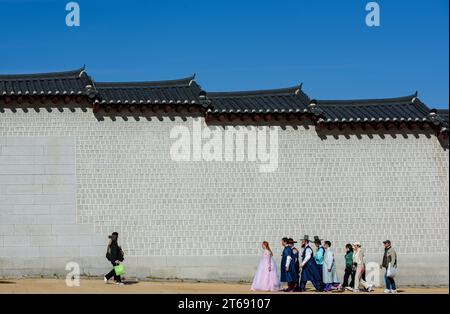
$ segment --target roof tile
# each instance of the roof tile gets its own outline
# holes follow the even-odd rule
[[[236,112],[236,111],[253,113],[268,112],[303,112],[308,108],[309,98],[301,89],[301,85],[296,87],[280,89],[236,92],[213,92],[207,93],[207,97],[210,102],[210,112]]]
[[[64,72],[57,72],[38,74],[26,74],[4,75],[0,75],[0,96],[36,95],[74,95],[72,94],[92,96],[95,94],[92,85],[92,81],[83,68]]]
[[[415,95],[396,98],[376,99],[344,100],[313,100],[312,102],[316,105],[318,114],[326,121],[332,121],[339,122],[360,120],[367,121],[388,121],[407,120],[416,121],[421,120],[423,121],[428,120],[429,110],[417,97],[416,93]]]

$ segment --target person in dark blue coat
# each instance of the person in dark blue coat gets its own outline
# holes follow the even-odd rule
[[[287,282],[288,286],[285,292],[293,292],[296,288],[298,280],[297,273],[295,269],[295,257],[291,247],[289,244],[289,238],[282,238],[282,246],[284,247],[282,255],[281,265],[280,280],[282,282]]]
[[[297,243],[297,241],[295,241],[291,238],[289,238],[288,241],[288,243],[292,250],[295,268],[295,269],[297,276],[296,289],[295,287],[296,292],[299,288],[300,271],[299,250],[295,247],[295,243]]]
[[[319,274],[319,270],[315,261],[313,257],[313,251],[309,244],[309,236],[306,234],[302,240],[302,252],[301,256],[302,258],[300,286],[300,291],[305,291],[306,283],[310,280],[317,291],[322,291],[321,278],[323,274]]]

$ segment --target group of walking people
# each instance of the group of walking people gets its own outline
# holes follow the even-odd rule
[[[359,292],[361,287],[368,292],[373,291],[373,286],[365,281],[365,264],[363,251],[359,242],[345,245],[345,270],[343,284],[340,284],[336,271],[336,262],[331,242],[327,240],[323,242],[317,235],[311,242],[315,245],[315,249],[311,247],[309,236],[305,235],[301,241],[300,250],[294,245],[298,243],[291,238],[284,237],[281,242],[283,249],[281,263],[280,276],[278,276],[277,269],[273,253],[268,242],[264,241],[262,245],[263,252],[252,284],[251,289],[261,291],[281,291],[281,283],[287,283],[286,292],[305,291],[307,282],[311,282],[317,291],[347,290]],[[123,271],[124,252],[118,242],[118,232],[113,232],[109,237],[107,248],[106,257],[113,266],[112,270],[104,276],[104,280],[107,284],[112,277],[117,285],[123,285],[121,275]],[[382,262],[380,267],[386,269],[385,276],[386,293],[397,293],[396,284],[394,278],[397,266],[397,255],[389,240],[383,241],[385,249]]]
[[[294,244],[298,243],[291,238],[284,237],[281,242],[283,249],[280,268],[280,276],[278,276],[272,250],[267,240],[262,243],[263,252],[251,289],[262,291],[280,291],[283,283],[287,283],[286,292],[305,291],[307,282],[311,282],[316,291],[348,290],[359,293],[361,288],[368,292],[373,291],[373,285],[365,282],[365,266],[364,255],[361,244],[357,242],[346,245],[344,281],[341,285],[336,272],[336,262],[334,253],[331,249],[331,241],[323,241],[317,236],[311,241],[306,234],[301,241],[300,250]],[[381,267],[386,269],[385,277],[386,293],[397,293],[394,277],[397,264],[396,253],[389,240],[383,242],[385,250]],[[310,244],[314,244],[315,250]]]

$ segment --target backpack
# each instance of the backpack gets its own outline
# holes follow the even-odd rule
[[[121,263],[124,259],[124,253],[121,247],[119,245],[118,249],[119,247],[119,261],[121,261]]]
[[[105,256],[108,261],[111,261],[111,251],[109,246],[108,246],[106,254],[106,256]]]

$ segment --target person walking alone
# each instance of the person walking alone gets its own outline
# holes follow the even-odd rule
[[[383,242],[385,248],[382,262],[381,267],[386,269],[385,276],[385,288],[384,293],[397,293],[395,280],[394,279],[395,273],[397,266],[397,256],[396,251],[392,247],[390,239]]]
[[[122,249],[118,243],[118,233],[114,231],[110,237],[109,235],[109,242],[107,248],[106,258],[110,261],[113,266],[113,268],[109,273],[104,276],[104,283],[108,283],[109,278],[114,277],[115,282],[119,285],[123,285],[121,278],[121,276],[116,274],[114,267],[119,265],[124,259],[124,254]]]

